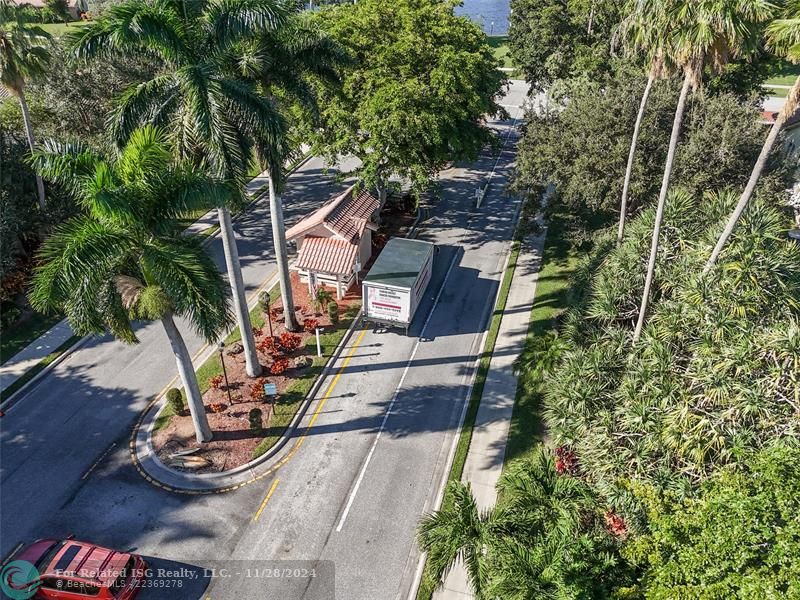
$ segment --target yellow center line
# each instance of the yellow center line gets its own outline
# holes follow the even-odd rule
[[[292,449],[273,469],[277,469],[287,462],[292,457],[302,444],[306,437],[308,432],[315,422],[322,411],[327,401],[333,392],[345,369],[348,365],[366,333],[368,329],[364,328],[360,333],[327,389],[318,406],[314,412],[308,424]],[[252,520],[257,521],[277,487],[279,480],[277,477]]]
[[[256,513],[253,520],[257,521],[273,494],[280,480],[277,477],[274,481],[267,494]]]
[[[292,453],[302,444],[309,430],[314,424],[329,398],[333,392],[344,370],[348,365],[367,331],[366,328],[362,330],[332,381],[309,422],[294,448]]]

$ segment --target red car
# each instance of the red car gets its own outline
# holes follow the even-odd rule
[[[130,600],[136,596],[148,565],[141,556],[115,551],[92,544],[71,539],[61,540],[43,539],[33,542],[12,558],[26,561],[34,565],[39,573],[39,585],[35,598],[57,600],[84,600],[88,597],[106,600]]]

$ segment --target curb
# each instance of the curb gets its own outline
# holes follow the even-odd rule
[[[356,328],[361,322],[361,311],[354,319],[338,345],[331,355],[283,434],[273,446],[261,456],[245,464],[230,470],[217,473],[192,474],[172,469],[163,464],[157,457],[151,443],[153,427],[158,416],[166,403],[166,399],[160,395],[153,399],[140,416],[132,432],[129,448],[134,466],[143,478],[157,487],[176,493],[197,495],[223,493],[233,491],[267,476],[285,464],[292,455],[289,453],[273,464],[265,465],[281,451],[290,438],[294,437],[300,422],[304,417],[324,382],[332,372],[332,365],[337,361]],[[147,467],[163,476],[163,479],[179,480],[180,482],[166,483],[160,478],[152,474]],[[265,472],[257,473],[252,470],[260,466],[266,467]],[[244,478],[238,477],[246,473]]]

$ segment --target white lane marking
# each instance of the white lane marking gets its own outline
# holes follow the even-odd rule
[[[399,382],[394,392],[388,408],[381,423],[378,433],[374,440],[354,486],[351,492],[346,505],[336,529],[340,533],[342,529],[364,477],[379,440],[382,434],[410,367],[413,362],[418,349],[421,342],[424,338],[425,331],[436,309],[456,261],[458,254],[456,254],[451,261],[439,291],[434,301],[434,303],[427,317],[411,355],[404,369]]]

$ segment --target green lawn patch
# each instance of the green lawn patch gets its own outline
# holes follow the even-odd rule
[[[770,63],[770,77],[763,83],[777,85],[793,85],[800,74],[800,64],[796,64],[781,60],[777,60]]]
[[[43,315],[39,313],[31,313],[22,323],[14,324],[13,328],[3,330],[0,336],[0,364],[4,363],[64,318],[62,315]]]
[[[488,43],[496,59],[500,62],[500,66],[506,68],[513,68],[514,66],[510,53],[507,36],[488,36]]]
[[[75,22],[61,23],[51,23],[38,25],[53,37],[59,37],[68,32],[76,30],[78,28],[83,27],[88,23],[84,21],[73,21]]]
[[[13,383],[2,392],[2,400],[9,398],[31,380],[39,373],[61,356],[64,352],[81,339],[81,336],[72,336],[56,349],[45,357],[38,363],[28,370]]]
[[[565,237],[563,224],[556,214],[551,220],[546,237],[543,254],[543,266],[538,279],[528,330],[528,341],[520,359],[521,364],[530,364],[533,351],[532,340],[556,331],[558,318],[567,307],[570,280],[579,261],[579,253]],[[543,441],[544,429],[540,412],[542,393],[540,376],[531,369],[524,368],[520,370],[515,403],[504,460],[504,464],[527,455],[537,445]]]
[[[480,358],[463,425],[458,441],[453,462],[447,483],[460,480],[469,449],[472,433],[486,380],[492,355],[499,331],[499,328],[520,250],[520,243],[516,240],[512,245],[511,254],[501,284],[498,294],[497,303],[491,319],[485,344]],[[426,563],[416,600],[430,600],[437,584],[431,577]],[[446,491],[443,500],[443,506],[447,506],[452,500]]]
[[[788,96],[789,89],[784,88],[764,87],[763,88],[765,95],[772,97],[784,98]]]

